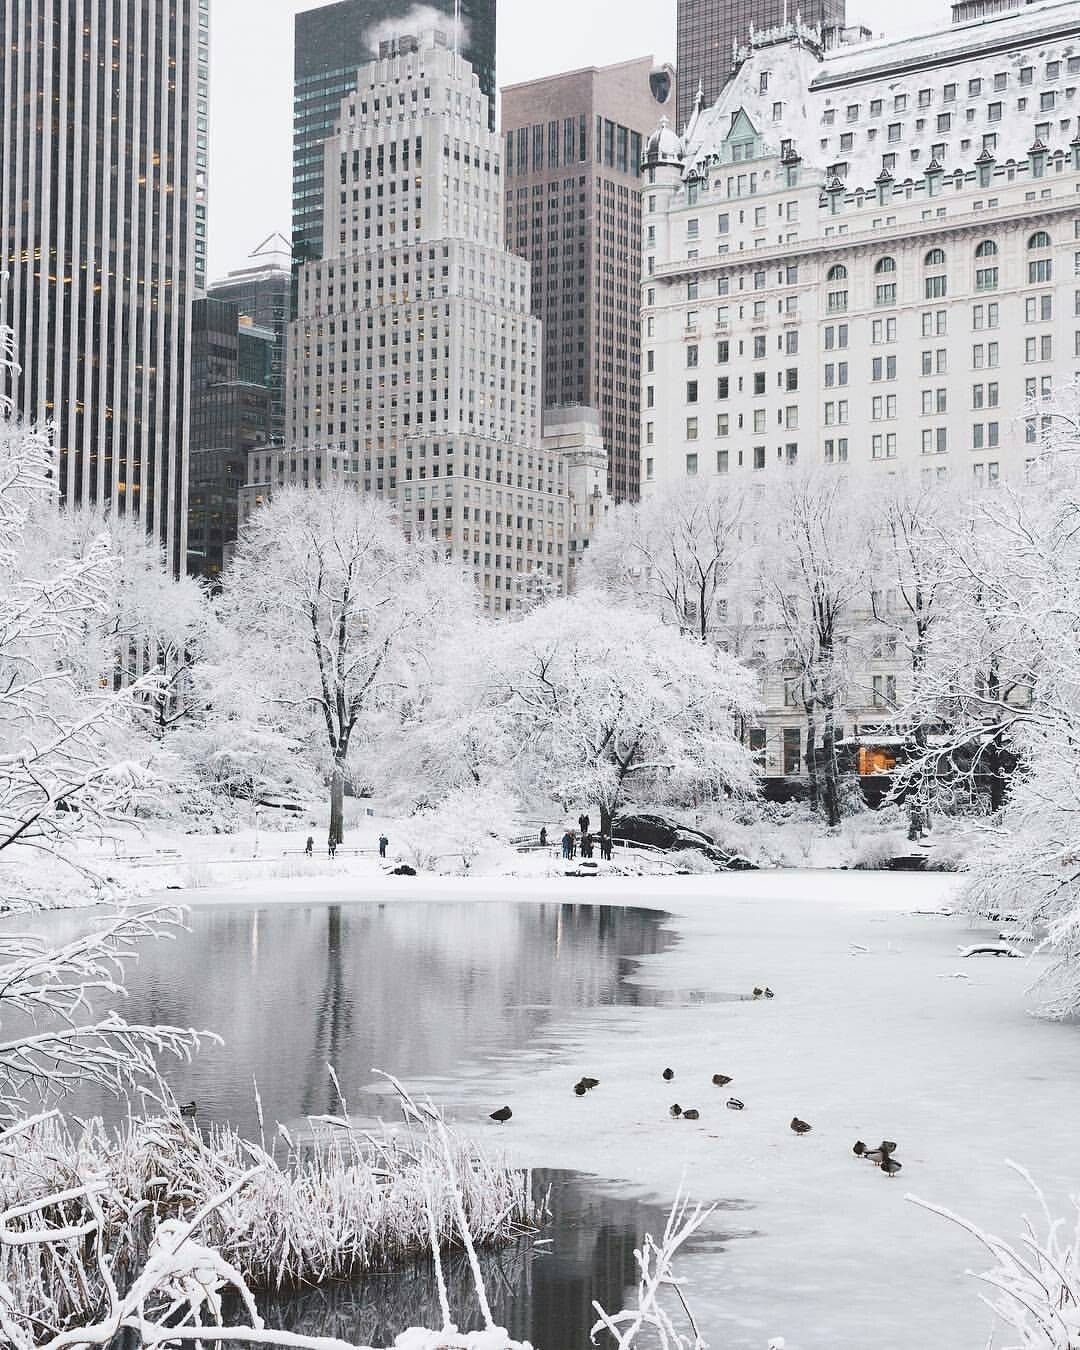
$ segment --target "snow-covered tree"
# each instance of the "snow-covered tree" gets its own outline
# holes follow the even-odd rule
[[[740,535],[747,514],[741,491],[693,482],[666,491],[643,502],[618,506],[597,532],[582,564],[581,585],[599,588],[621,601],[643,606],[684,633],[711,642],[728,632],[731,623],[722,601],[748,555]]]
[[[107,611],[117,561],[106,538],[91,539],[78,557],[43,558],[35,542],[56,507],[50,436],[15,420],[9,399],[0,399],[0,851],[16,845],[48,850],[77,866],[72,841],[76,835],[99,830],[128,804],[132,787],[132,698],[146,691],[138,686],[118,694],[102,687],[102,672],[85,663],[87,636],[99,630]],[[5,337],[0,366],[6,381],[15,361],[9,333]]]
[[[340,843],[343,836],[343,797],[355,740],[372,730],[379,716],[396,706],[411,682],[411,663],[435,633],[438,617],[447,605],[457,603],[465,585],[460,573],[433,551],[407,541],[391,511],[379,500],[340,487],[314,491],[286,488],[252,518],[242,533],[233,563],[223,578],[222,615],[243,639],[245,664],[256,671],[265,701],[307,730],[319,726],[329,762],[331,838]]]
[[[858,499],[842,476],[819,472],[795,473],[785,485],[775,510],[778,545],[774,555],[765,550],[762,573],[772,593],[786,638],[789,662],[795,666],[807,723],[806,761],[813,795],[830,827],[841,823],[841,801],[836,743],[836,718],[841,709],[849,677],[845,628],[852,606],[863,587],[869,559],[864,521],[857,509]]]
[[[754,791],[754,763],[735,735],[736,720],[753,712],[755,697],[751,675],[727,654],[680,634],[652,615],[627,608],[595,591],[553,603],[500,630],[498,701],[511,720],[538,789],[566,804],[596,803],[602,832],[610,832],[615,814],[629,798],[660,789],[685,796]]]

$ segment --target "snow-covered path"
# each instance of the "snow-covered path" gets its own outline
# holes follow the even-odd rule
[[[492,1064],[490,1078],[420,1083],[466,1124],[506,1100],[515,1112],[499,1139],[520,1163],[573,1168],[620,1180],[637,1193],[667,1201],[682,1181],[697,1200],[739,1203],[714,1217],[713,1231],[738,1235],[683,1262],[690,1294],[712,1346],[763,1350],[770,1336],[785,1336],[788,1350],[977,1350],[985,1344],[988,1319],[965,1268],[982,1268],[982,1253],[964,1233],[904,1201],[908,1191],[949,1207],[1012,1240],[1033,1204],[1003,1160],[1024,1161],[1045,1184],[1059,1213],[1065,1213],[1066,1193],[1079,1191],[1080,1028],[1046,1025],[1025,1016],[1024,989],[1036,972],[1026,960],[960,959],[956,948],[973,937],[961,920],[911,914],[946,903],[954,883],[946,878],[860,873],[756,874],[726,877],[560,882],[525,879],[379,883],[380,899],[519,898],[652,905],[671,912],[680,941],[667,953],[645,959],[636,978],[659,987],[707,995],[746,994],[759,982],[775,989],[775,1000],[700,1002],[669,1008],[613,1008],[575,1015],[544,1038],[564,1048]],[[281,884],[281,899],[377,898],[355,880]],[[875,1145],[884,1136],[898,1141],[904,1172],[891,1180],[850,1153],[856,1137]],[[667,1110],[672,1101],[701,1110],[699,1122],[672,1121]],[[600,1078],[600,1088],[579,1099],[570,1089],[582,1073]],[[813,1133],[796,1138],[787,1125],[795,1113],[813,1124]],[[716,1071],[733,1076],[729,1090],[711,1086]],[[746,1102],[743,1113],[723,1108],[730,1093]],[[677,1071],[672,1085],[659,1076],[667,1064]],[[243,900],[242,890],[206,898]]]

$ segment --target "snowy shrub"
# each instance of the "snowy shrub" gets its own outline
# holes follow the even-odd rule
[[[1023,1235],[1016,1246],[980,1230],[976,1225],[944,1208],[910,1195],[908,1200],[962,1227],[987,1249],[995,1264],[990,1270],[975,1276],[992,1291],[981,1296],[1000,1324],[1017,1337],[1001,1350],[1076,1350],[1080,1343],[1080,1199],[1071,1200],[1076,1212],[1071,1221],[1053,1217],[1040,1188],[1026,1170],[1014,1163],[1007,1163],[1030,1185],[1039,1206],[1041,1231],[1025,1216]]]
[[[870,835],[859,840],[855,847],[852,865],[858,870],[879,870],[887,867],[892,859],[905,856],[910,852],[910,846],[904,833],[900,831],[892,831]]]
[[[201,1213],[200,1239],[252,1289],[282,1289],[347,1278],[426,1251],[460,1241],[489,1246],[537,1225],[542,1213],[531,1198],[531,1178],[448,1134],[437,1111],[405,1100],[406,1129],[401,1134],[354,1132],[346,1116],[315,1118],[313,1143],[301,1148],[290,1143],[283,1161],[225,1127],[215,1127],[203,1138],[173,1109],[154,1119],[129,1119],[115,1140],[98,1119],[74,1129],[52,1113],[0,1134],[0,1143],[18,1137],[18,1147],[0,1150],[0,1192],[6,1212],[0,1222],[18,1241],[0,1242],[0,1290],[14,1291],[7,1315],[28,1331],[35,1311],[47,1308],[57,1328],[72,1328],[94,1317],[107,1295],[103,1272],[106,1268],[122,1295],[136,1282],[164,1222],[187,1224]],[[98,1261],[86,1263],[86,1238],[93,1233]]]
[[[969,836],[959,835],[951,835],[935,839],[926,853],[928,870],[946,872],[959,872],[967,869],[971,862],[977,847],[976,841]]]
[[[717,866],[698,850],[691,849],[669,851],[664,856],[664,860],[673,866],[677,872],[688,873],[695,875],[713,874],[718,870]]]

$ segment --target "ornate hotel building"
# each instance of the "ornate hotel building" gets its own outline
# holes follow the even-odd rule
[[[1024,404],[1080,372],[1080,8],[1071,0],[1043,0],[913,38],[824,51],[818,31],[790,25],[756,35],[715,106],[697,111],[682,138],[663,126],[646,146],[643,214],[643,492],[692,480],[743,485],[768,513],[793,466],[809,464],[851,475],[883,475],[908,465],[930,483],[947,478],[978,491],[1024,469],[1040,433]],[[782,633],[766,624],[753,639],[769,708],[763,750],[769,775],[799,773],[798,712],[784,679]],[[904,670],[888,654],[870,652],[854,678],[845,715],[852,731],[880,722],[903,696]],[[732,597],[733,613],[754,600]]]
[[[0,9],[0,219],[2,223],[3,321],[13,329],[21,368],[10,389],[18,414],[54,425],[60,487],[66,500],[102,503],[118,514],[136,514],[160,539],[177,574],[185,565],[187,492],[189,343],[192,298],[205,284],[209,0],[3,0]]]
[[[584,431],[573,436],[573,452],[545,447],[541,430],[540,324],[530,313],[529,265],[503,248],[501,141],[489,127],[487,100],[471,67],[436,34],[387,42],[342,103],[336,133],[325,142],[322,256],[299,269],[298,316],[290,331],[285,447],[251,454],[244,509],[279,484],[344,482],[393,502],[409,536],[437,540],[472,573],[488,613],[512,612],[534,596],[568,588],[574,519],[596,523],[604,500],[593,460],[606,467],[599,439]],[[595,509],[575,512],[571,481],[587,491]]]

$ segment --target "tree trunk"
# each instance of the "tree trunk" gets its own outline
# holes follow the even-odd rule
[[[329,842],[335,845],[343,843],[343,814],[345,771],[345,766],[343,761],[335,759],[333,769],[331,783],[331,801],[329,835]]]
[[[605,835],[610,838],[612,834],[613,822],[613,811],[602,804],[600,807],[600,829],[601,835]]]
[[[817,776],[816,749],[816,728],[814,715],[811,707],[807,706],[806,712],[807,722],[805,761],[808,776],[810,807],[815,814],[819,808],[819,788]]]
[[[822,806],[828,826],[833,827],[840,825],[841,815],[839,788],[839,775],[835,744],[835,713],[830,701],[826,706],[824,716],[823,741],[823,776],[820,788]]]

